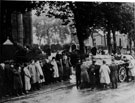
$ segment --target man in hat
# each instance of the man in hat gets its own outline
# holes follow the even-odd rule
[[[110,66],[111,73],[110,74],[112,86],[113,90],[115,88],[117,88],[117,84],[118,78],[117,79],[118,75],[117,73],[118,67],[115,63],[114,59],[112,59],[112,64]]]
[[[96,67],[95,63],[97,62],[94,60],[93,59],[91,66],[90,64],[90,69],[89,67],[88,72],[90,80],[91,88],[94,89],[96,85],[96,72],[95,71]]]

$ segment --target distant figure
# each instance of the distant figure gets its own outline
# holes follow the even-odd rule
[[[96,55],[97,51],[97,48],[95,47],[94,46],[91,50],[92,55]]]
[[[102,55],[105,55],[105,51],[103,49],[101,52]]]
[[[109,78],[110,71],[109,67],[106,65],[106,61],[103,61],[103,65],[101,66],[99,71],[100,73],[100,82],[105,90],[107,87],[108,84],[109,86],[110,82],[110,76]]]

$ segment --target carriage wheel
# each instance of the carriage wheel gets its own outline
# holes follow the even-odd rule
[[[118,74],[119,80],[120,82],[124,82],[126,78],[127,74],[126,76],[126,69],[123,67],[122,66],[119,70],[119,76]]]

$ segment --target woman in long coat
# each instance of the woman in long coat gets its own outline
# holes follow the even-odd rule
[[[15,65],[15,67],[13,69],[13,74],[14,74],[13,78],[14,82],[13,81],[14,85],[15,95],[19,96],[18,95],[18,94],[22,94],[22,89],[23,87],[21,75],[21,69],[20,71],[21,67],[20,69],[19,65]]]
[[[43,67],[43,71],[45,78],[45,84],[50,84],[52,82],[53,78],[53,71],[52,67],[53,67],[51,63],[50,63],[48,59],[46,59],[44,64]]]
[[[63,64],[63,79],[66,80],[70,79],[70,75],[71,69],[70,70],[71,64],[67,56],[68,55],[63,55],[62,66]]]
[[[89,76],[87,70],[88,68],[85,62],[83,62],[81,66],[81,88],[89,87],[88,86],[90,81]]]
[[[40,88],[36,85],[38,85],[39,77],[39,72],[36,67],[35,65],[35,61],[33,59],[32,62],[29,66],[29,70],[31,75],[31,82],[32,90],[38,89]]]
[[[103,61],[103,65],[101,66],[99,71],[100,75],[100,83],[103,85],[104,89],[107,88],[107,85],[110,84],[110,78],[109,73],[110,75],[110,70],[108,66],[107,66],[105,61]]]
[[[59,81],[63,80],[63,70],[62,59],[62,55],[58,53],[56,56],[56,61],[58,66],[59,76]]]
[[[39,78],[38,80],[40,80],[37,82],[41,83],[45,82],[45,80],[44,76],[43,71],[40,64],[38,60],[37,60],[35,64],[37,70],[39,75],[38,74]],[[43,78],[40,78],[41,77]]]
[[[54,73],[53,78],[54,76],[54,81],[57,81],[58,77],[59,79],[59,74],[57,62],[55,61],[55,57],[53,57],[51,63],[53,66]]]
[[[31,88],[30,79],[31,78],[30,71],[29,72],[27,64],[23,65],[25,66],[23,70],[24,70],[24,75],[25,87],[25,92],[28,93],[28,92]]]

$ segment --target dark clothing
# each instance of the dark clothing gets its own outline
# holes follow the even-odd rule
[[[77,63],[76,66],[76,83],[77,89],[81,83],[81,66],[80,68],[81,64],[82,63]]]
[[[21,74],[20,72],[22,81],[23,88],[23,92],[25,92],[25,78],[24,80],[25,75],[24,71],[24,67],[21,67]]]
[[[5,95],[5,73],[4,69],[0,64],[0,98]]]
[[[97,51],[97,48],[95,47],[94,46],[91,50],[92,55],[96,55]]]
[[[8,94],[12,95],[13,91],[13,82],[14,84],[13,77],[13,71],[10,65],[8,64],[6,64],[5,67],[5,85],[6,91],[5,89],[6,93],[7,94]]]
[[[21,74],[17,69],[13,69],[14,77],[14,89],[17,90],[24,88],[23,87],[22,81]]]
[[[71,59],[71,63],[73,67],[77,64],[79,58],[79,54],[78,54],[74,52],[75,53],[72,53],[70,57]]]
[[[95,73],[96,81],[96,86],[100,86],[100,75],[99,71],[100,67],[99,65],[96,65],[95,71],[96,75]]]
[[[70,75],[71,69],[70,71],[71,67],[70,69],[71,65],[68,59],[62,61],[63,69],[63,73],[64,77],[63,75],[64,80],[66,80],[70,79]]]
[[[62,59],[56,61],[58,66],[59,76],[60,80],[64,79],[63,78],[63,70]]]
[[[95,69],[96,71],[96,65],[92,64],[88,70],[89,77],[90,79],[90,83],[93,89],[96,85],[96,74]]]
[[[118,67],[117,65],[113,63],[113,64],[110,65],[110,69],[111,71],[110,75],[112,84],[112,88],[117,88],[118,75],[117,73]]]
[[[52,82],[53,78],[53,72],[54,72],[52,68],[53,66],[49,63],[45,63],[43,66],[43,73],[45,77],[45,82],[48,84]]]

